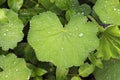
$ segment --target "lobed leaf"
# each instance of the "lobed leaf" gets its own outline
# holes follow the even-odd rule
[[[110,26],[106,28],[102,33],[100,40],[100,44],[97,50],[98,50],[97,55],[96,53],[97,57],[98,57],[102,58],[106,60],[109,60],[111,58],[120,58],[120,31],[118,27],[119,26]]]
[[[18,10],[22,7],[23,3],[24,0],[8,0],[7,2],[10,9],[11,9],[16,12],[18,12]]]
[[[24,59],[17,58],[14,54],[8,54],[7,56],[1,55],[0,56],[0,68],[4,69],[2,70],[4,71],[0,72],[0,79],[3,80],[29,80],[30,76],[30,70],[26,67],[26,63],[25,63]]]
[[[97,0],[95,5],[94,6],[94,10],[99,17],[102,22],[106,24],[112,24],[119,25],[120,23],[120,17],[119,19],[120,15],[120,4],[119,0]]]
[[[90,51],[94,50],[98,45],[99,41],[96,35],[97,31],[98,31],[97,27],[94,23],[90,22],[87,22],[87,18],[85,16],[78,14],[73,17],[72,18],[67,25],[64,26],[66,27],[63,27],[58,18],[54,13],[50,12],[44,12],[36,16],[34,16],[30,22],[30,29],[28,35],[28,41],[31,46],[32,46],[36,53],[37,57],[40,61],[49,61],[60,67],[65,68],[67,68],[74,65],[74,66],[78,66],[82,64],[84,64],[83,63],[87,57]]]
[[[12,49],[15,47],[16,47],[17,43],[18,42],[22,40],[23,36],[23,31],[22,33],[23,28],[23,24],[21,20],[19,19],[17,14],[11,10],[5,9],[0,9],[0,11],[4,12],[2,15],[5,15],[3,17],[1,16],[0,21],[0,48],[1,46],[3,50],[8,50],[9,48]]]
[[[97,80],[119,80],[120,78],[120,68],[119,70],[120,66],[120,60],[116,60],[112,59],[108,61],[103,61],[104,67],[103,69],[96,68],[95,72],[93,73],[96,79]]]

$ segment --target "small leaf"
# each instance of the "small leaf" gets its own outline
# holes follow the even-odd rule
[[[36,68],[36,74],[37,76],[41,76],[45,74],[46,72],[47,74],[47,71],[41,68]]]
[[[18,12],[18,10],[22,7],[23,3],[23,0],[8,0],[8,4],[9,8],[16,12]]]
[[[91,13],[91,9],[89,5],[85,4],[83,4],[79,6],[79,9],[77,9],[79,13],[81,13],[87,16]]]
[[[35,66],[31,64],[27,64],[28,68],[30,69],[32,74],[31,73],[31,77],[34,77],[39,76],[40,77],[47,73],[47,71],[41,68]]]
[[[119,26],[110,26],[106,28],[105,29],[101,34],[100,41],[100,43],[98,49],[97,48],[98,52],[96,54],[97,57],[102,58],[105,60],[109,60],[111,58],[120,58],[120,31],[118,27]]]
[[[0,72],[0,79],[3,80],[29,80],[30,76],[30,70],[26,67],[26,63],[25,63],[24,59],[20,58],[18,58],[13,54],[8,54],[7,56],[1,55],[0,56],[0,68],[4,69],[2,70],[4,71]]]
[[[7,23],[8,22],[8,18],[6,14],[7,14],[6,11],[5,11],[2,9],[0,9],[0,23]]]
[[[87,77],[88,76],[94,71],[95,67],[93,64],[91,64],[85,63],[85,64],[80,66],[79,71],[79,75],[83,77]]]
[[[92,53],[91,52],[88,58],[89,58],[89,59],[92,63],[93,64],[98,67],[101,68],[103,68],[103,65],[101,60],[99,59],[97,59],[96,55]]]
[[[67,10],[68,9],[70,5],[70,1],[68,0],[56,0],[55,2],[56,6],[62,10]]]
[[[43,80],[42,77],[36,77],[34,78],[32,79],[34,80]]]
[[[17,14],[11,10],[7,9],[0,9],[0,11],[2,11],[6,13],[6,16],[8,20],[8,22],[3,23],[5,24],[1,23],[0,24],[0,48],[1,46],[3,50],[14,49],[12,48],[16,47],[18,41],[19,42],[22,40],[23,36],[23,31],[22,33],[23,28],[23,24],[21,20],[19,19]]]
[[[108,61],[103,61],[104,67],[103,69],[96,68],[95,72],[93,73],[96,79],[97,80],[120,80],[120,60],[116,60],[112,59]]]
[[[43,7],[47,9],[48,9],[54,5],[52,2],[51,4],[51,0],[38,0],[38,3],[42,4]]]
[[[97,0],[95,5],[94,6],[94,10],[99,17],[102,22],[106,24],[109,24],[120,25],[120,17],[119,19],[120,15],[120,4],[119,0]]]
[[[72,77],[72,79],[70,80],[83,80],[79,77],[76,76]]]
[[[64,68],[60,67],[57,67],[56,72],[56,80],[66,80],[67,74],[69,70],[69,69]]]

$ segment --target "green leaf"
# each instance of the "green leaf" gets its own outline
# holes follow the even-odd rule
[[[112,24],[119,25],[120,23],[120,17],[119,19],[120,15],[120,4],[119,0],[97,0],[95,5],[94,8],[94,9],[96,13],[99,17],[102,22],[106,24]]]
[[[0,72],[0,79],[3,80],[29,80],[30,76],[30,70],[26,67],[26,63],[25,63],[24,59],[20,58],[18,58],[13,54],[8,54],[7,56],[1,55],[0,58],[0,68],[4,69],[2,70],[4,71]]]
[[[49,0],[38,0],[38,3],[42,4],[43,7],[47,9],[48,9],[55,4],[51,3],[51,1]]]
[[[68,22],[72,16],[76,14],[75,10],[71,9],[69,9],[68,11],[67,9],[65,16],[67,20]]]
[[[26,9],[27,7],[27,9],[36,7],[38,4],[38,0],[24,0],[22,7],[22,8]]]
[[[69,70],[69,69],[64,68],[60,67],[57,67],[56,72],[56,80],[66,80],[67,74]]]
[[[34,49],[38,59],[41,61],[44,61],[51,62],[58,66],[59,67],[66,68],[70,67],[74,65],[74,66],[78,66],[82,64],[84,64],[83,63],[87,57],[90,51],[93,51],[98,45],[99,41],[96,35],[98,30],[98,29],[95,24],[91,22],[87,22],[87,18],[85,16],[78,14],[71,18],[71,19],[68,24],[63,27],[58,18],[54,13],[50,12],[45,12],[35,16],[34,16],[30,22],[30,29],[28,35],[28,41],[29,43],[33,48]]]
[[[102,58],[106,60],[109,60],[111,58],[120,58],[120,31],[118,27],[119,26],[110,26],[106,28],[105,29],[101,34],[100,40],[100,44],[97,50],[98,50],[97,55],[96,53],[97,57],[98,57]]]
[[[9,0],[7,1],[8,3],[9,8],[16,12],[18,12],[18,10],[22,7],[23,3],[23,0]]]
[[[87,77],[88,76],[94,71],[95,67],[93,64],[91,64],[85,63],[85,64],[80,66],[79,71],[79,75],[83,77]]]
[[[23,22],[25,25],[28,23],[33,16],[39,14],[41,12],[46,11],[42,8],[31,8],[27,9],[20,9],[19,12],[19,17]]]
[[[98,67],[101,68],[103,68],[103,65],[101,59],[97,59],[96,55],[92,53],[91,52],[88,58],[89,58],[89,59],[92,63],[93,64]]]
[[[41,68],[35,66],[31,64],[27,64],[28,68],[30,69],[32,74],[31,73],[31,77],[34,77],[39,76],[40,77],[47,73],[47,71]]]
[[[2,9],[0,9],[0,23],[4,23],[8,22],[8,18],[6,14],[8,14]]]
[[[32,80],[43,80],[42,77],[36,77]]]
[[[120,80],[120,68],[119,70],[120,66],[120,60],[116,60],[112,59],[108,61],[103,61],[104,67],[103,69],[96,68],[95,72],[93,73],[96,79],[97,80]]]
[[[22,40],[23,36],[23,31],[22,33],[23,28],[23,24],[21,20],[19,19],[17,14],[11,10],[7,9],[0,9],[0,11],[2,11],[6,13],[5,16],[7,17],[8,21],[9,22],[1,23],[0,24],[0,48],[1,46],[3,50],[8,50],[9,48],[12,49],[15,47],[16,47],[18,41],[19,42]]]
[[[55,2],[56,6],[62,10],[67,10],[69,8],[70,4],[70,0],[56,0]]]
[[[81,80],[81,78],[76,76],[74,76],[74,78],[73,76],[71,80]]]
[[[85,4],[83,4],[79,6],[79,9],[77,9],[79,13],[82,13],[87,16],[91,13],[91,9],[89,5]]]

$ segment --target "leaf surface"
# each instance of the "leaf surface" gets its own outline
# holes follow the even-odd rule
[[[23,3],[24,0],[9,0],[7,1],[8,3],[9,8],[16,12],[18,12],[18,10],[22,7]]]
[[[69,67],[75,65],[73,66],[78,66],[82,64],[87,57],[90,51],[94,50],[98,45],[99,41],[96,35],[96,34],[98,30],[96,25],[91,22],[87,22],[87,18],[84,16],[79,14],[74,16],[69,22],[65,27],[63,27],[57,16],[54,13],[50,12],[45,12],[33,17],[30,23],[30,29],[28,35],[28,41],[31,46],[32,46],[36,53],[37,57],[40,61],[49,61],[60,67],[68,68]]]
[[[0,68],[4,69],[2,70],[4,71],[0,72],[0,79],[3,80],[29,80],[30,76],[30,70],[26,67],[26,63],[25,63],[24,59],[17,58],[14,54],[8,54],[7,56],[1,55],[0,56]]]
[[[96,79],[97,80],[119,80],[120,78],[120,68],[119,70],[120,66],[120,60],[116,60],[112,59],[108,61],[105,61],[103,62],[104,66],[104,68],[102,69],[97,68],[94,73],[94,75]]]
[[[99,17],[102,22],[106,24],[112,24],[119,25],[120,23],[120,17],[119,19],[120,15],[120,4],[119,0],[97,0],[95,5],[94,8],[94,9],[96,13]]]
[[[97,57],[100,57],[106,60],[109,60],[111,58],[120,58],[120,31],[118,27],[119,26],[110,26],[106,28],[102,34],[101,38],[100,39],[100,44],[97,50],[98,50],[97,55]]]
[[[23,31],[22,33],[23,28],[23,24],[20,19],[19,19],[17,14],[11,10],[5,9],[0,9],[0,12],[3,12],[1,17],[0,18],[0,48],[1,46],[3,50],[7,50],[10,49],[8,48],[13,49],[15,46],[16,48],[17,42],[19,42],[22,40],[23,36]]]

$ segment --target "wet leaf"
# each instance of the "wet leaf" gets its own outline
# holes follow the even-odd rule
[[[97,0],[95,6],[94,4],[94,9],[96,13],[99,17],[102,22],[106,24],[110,24],[119,25],[120,23],[120,17],[119,19],[120,15],[120,4],[119,0]]]
[[[87,57],[90,51],[94,50],[98,45],[99,41],[96,35],[97,31],[97,28],[95,24],[91,22],[87,22],[87,18],[84,16],[79,14],[74,16],[64,28],[63,27],[58,18],[54,13],[50,12],[45,12],[33,17],[30,23],[30,30],[28,34],[28,41],[31,46],[32,46],[36,53],[37,57],[40,61],[46,61],[51,62],[58,66],[63,68],[67,68],[73,66],[78,66],[82,64]]]
[[[4,16],[2,17],[1,18],[2,21],[3,19],[7,18],[7,19],[6,23],[5,20],[3,24],[3,22],[1,23],[0,21],[0,48],[1,46],[3,50],[5,50],[12,49],[17,46],[17,42],[20,42],[22,40],[23,36],[23,31],[22,33],[23,28],[23,24],[21,20],[19,19],[17,14],[11,10],[7,9],[0,9],[0,11],[3,11],[5,16],[4,18]]]
[[[7,1],[8,3],[9,8],[15,11],[15,12],[19,12],[17,11],[22,7],[23,3],[23,0],[9,0]]]
[[[0,56],[0,68],[4,69],[2,70],[4,71],[0,72],[0,79],[3,80],[29,80],[30,76],[30,70],[26,67],[26,63],[25,63],[24,59],[20,58],[18,58],[13,54],[8,54],[7,56],[1,55]]]

